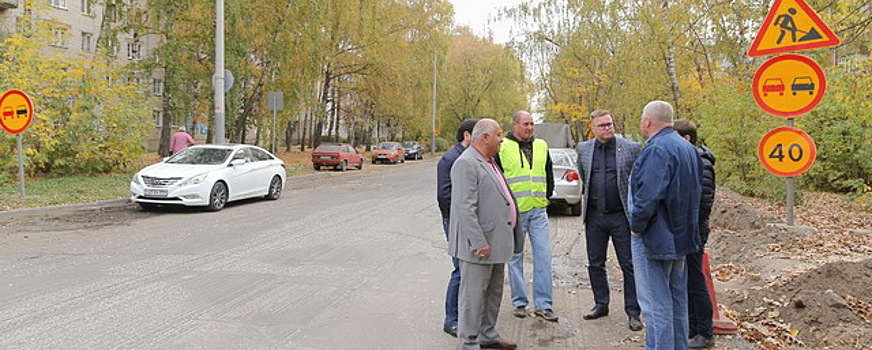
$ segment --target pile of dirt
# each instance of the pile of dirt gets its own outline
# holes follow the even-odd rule
[[[872,349],[872,283],[872,235],[868,230],[872,225],[872,214],[842,199],[836,200],[833,195],[813,194],[806,196],[802,207],[797,208],[803,219],[797,221],[801,226],[787,226],[775,219],[778,207],[758,200],[744,198],[728,191],[719,191],[712,217],[713,229],[707,248],[711,257],[713,274],[723,292],[718,295],[722,310],[739,324],[740,335],[762,349]],[[840,225],[838,217],[845,218]]]

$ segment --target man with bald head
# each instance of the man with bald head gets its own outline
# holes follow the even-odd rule
[[[687,272],[686,255],[700,251],[699,224],[699,206],[702,189],[702,162],[694,146],[677,134],[673,128],[673,108],[668,102],[654,101],[647,104],[643,110],[640,123],[641,132],[647,140],[646,145],[636,160],[631,174],[629,199],[632,259],[634,268],[638,301],[647,324],[646,333],[646,350],[663,349],[688,350]]]
[[[457,333],[460,350],[477,350],[481,348],[506,349],[515,349],[517,344],[502,339],[495,328],[499,312],[506,264],[513,254],[521,250],[523,237],[519,229],[517,204],[503,176],[492,159],[500,150],[503,133],[498,123],[492,119],[482,119],[476,123],[472,133],[471,144],[454,163],[451,169],[451,204],[449,226],[449,254],[460,261],[459,313]]]

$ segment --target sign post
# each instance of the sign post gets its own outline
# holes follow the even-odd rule
[[[283,92],[268,92],[268,109],[273,110],[272,127],[272,143],[270,147],[270,151],[275,154],[277,147],[276,115],[277,111],[283,109]]]
[[[18,164],[20,188],[20,196],[25,198],[26,194],[24,178],[22,132],[28,128],[32,120],[34,111],[32,102],[28,96],[23,92],[16,90],[9,90],[0,97],[0,111],[2,111],[2,115],[0,115],[0,125],[9,133],[16,135],[17,156]]]
[[[776,175],[786,177],[787,197],[787,224],[792,226],[794,222],[795,177],[803,173],[813,164],[816,157],[816,147],[812,138],[802,130],[794,128],[794,117],[810,111],[820,103],[826,90],[826,78],[822,68],[813,60],[802,55],[789,54],[772,58],[763,64],[755,74],[752,89],[755,102],[763,109],[776,116],[787,118],[787,126],[774,129],[765,135],[758,146],[758,158],[766,169]],[[842,42],[804,0],[774,0],[770,9],[747,53],[748,57],[754,57],[835,46]]]

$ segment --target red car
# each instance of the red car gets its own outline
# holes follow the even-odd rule
[[[770,92],[774,93],[778,92],[779,96],[784,96],[785,87],[782,79],[778,78],[769,78],[764,81],[764,85],[762,86],[763,96],[766,97]]]
[[[353,147],[349,144],[343,143],[323,143],[316,148],[312,153],[312,162],[315,170],[320,170],[321,166],[328,167],[332,167],[341,171],[345,171],[350,166],[354,166],[358,169],[363,169],[363,156]]]
[[[394,164],[398,162],[405,163],[405,151],[402,145],[398,142],[382,142],[372,149],[372,163],[382,162]]]

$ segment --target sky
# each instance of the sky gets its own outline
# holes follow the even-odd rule
[[[494,20],[499,9],[506,7],[512,7],[526,1],[524,0],[450,0],[455,9],[455,23],[458,25],[464,25],[470,27],[477,36],[484,37],[488,35],[489,31],[493,31],[494,41],[498,43],[506,43],[511,39],[509,36],[509,25],[507,22],[487,24],[489,19]]]

